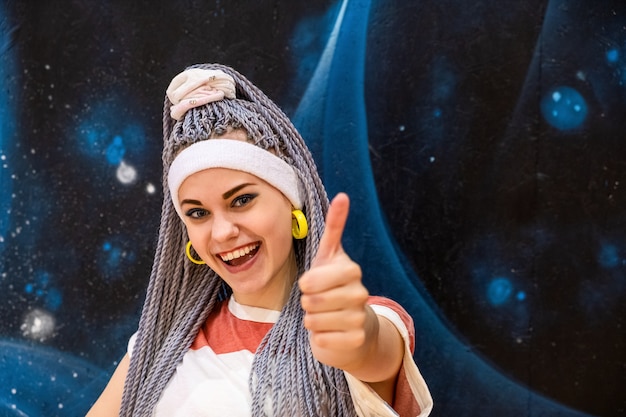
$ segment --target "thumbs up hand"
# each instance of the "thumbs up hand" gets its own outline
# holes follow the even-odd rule
[[[319,248],[310,268],[299,280],[301,292],[301,305],[305,312],[304,325],[310,332],[310,341],[313,353],[317,360],[328,365],[347,370],[357,365],[354,359],[365,358],[368,352],[359,352],[367,346],[368,335],[377,334],[378,328],[378,321],[373,311],[367,304],[369,293],[362,283],[362,274],[360,266],[349,257],[344,250],[341,241],[349,210],[349,197],[341,192],[331,202],[326,219],[326,227],[319,244]],[[365,353],[360,355],[354,353]]]

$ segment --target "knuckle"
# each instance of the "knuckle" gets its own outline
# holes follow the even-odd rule
[[[308,311],[309,307],[309,303],[308,296],[303,295],[303,296],[300,297],[300,303],[302,308],[305,312]]]
[[[364,328],[364,325],[366,321],[366,316],[365,312],[357,312],[353,314],[352,314],[350,318],[350,324],[353,328],[360,329]]]
[[[349,276],[355,279],[361,279],[362,277],[362,272],[361,268],[359,264],[351,260],[350,261],[346,263],[344,273]]]
[[[310,295],[303,295],[300,300],[302,308],[306,312],[311,311],[314,306],[314,297]]]
[[[310,314],[305,314],[304,318],[303,319],[303,326],[307,329],[313,331],[316,327],[316,321],[315,317]]]
[[[356,298],[361,304],[365,304],[367,301],[369,297],[369,293],[367,289],[365,287],[361,285],[359,289],[357,290],[356,294]]]
[[[350,308],[359,309],[357,310],[362,310],[367,303],[369,297],[369,293],[363,285],[359,284],[352,285],[352,287],[348,296]]]
[[[329,346],[329,342],[327,336],[326,338],[324,334],[317,333],[313,333],[311,336],[311,342],[320,348],[326,348]]]
[[[315,294],[309,294],[301,296],[300,301],[302,308],[307,312],[311,312],[315,313],[323,311],[325,307],[328,302],[329,297],[327,293],[317,293]]]

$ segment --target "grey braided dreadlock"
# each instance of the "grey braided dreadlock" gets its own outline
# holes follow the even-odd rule
[[[150,416],[166,385],[211,311],[230,294],[230,289],[209,267],[187,262],[182,250],[188,239],[185,229],[172,204],[167,183],[167,171],[178,152],[193,143],[223,134],[230,128],[244,129],[253,143],[274,153],[293,166],[303,185],[303,209],[309,221],[309,237],[294,242],[299,275],[309,268],[319,245],[329,202],[312,157],[304,141],[291,122],[278,106],[246,78],[231,68],[216,64],[200,64],[189,68],[218,69],[233,77],[236,85],[236,99],[225,99],[192,109],[178,122],[170,117],[171,102],[165,97],[163,121],[163,184],[164,198],[157,248],[124,391],[120,416]],[[312,355],[307,332],[302,323],[304,313],[301,307],[299,287],[295,284],[277,322],[263,340],[255,355],[250,378],[253,417],[265,416],[270,409],[273,416],[356,416],[343,371],[320,364]]]

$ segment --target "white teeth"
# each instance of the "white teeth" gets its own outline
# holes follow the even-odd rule
[[[248,254],[258,246],[257,244],[253,244],[255,245],[250,245],[244,248],[239,249],[225,254],[220,255],[220,256],[224,262],[239,258]]]

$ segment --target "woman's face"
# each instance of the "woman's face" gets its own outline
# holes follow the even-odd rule
[[[191,175],[182,183],[178,193],[185,225],[194,249],[203,260],[232,288],[235,300],[241,304],[280,310],[286,302],[297,272],[291,232],[291,204],[282,193],[258,177],[241,171],[219,168],[211,168]]]

